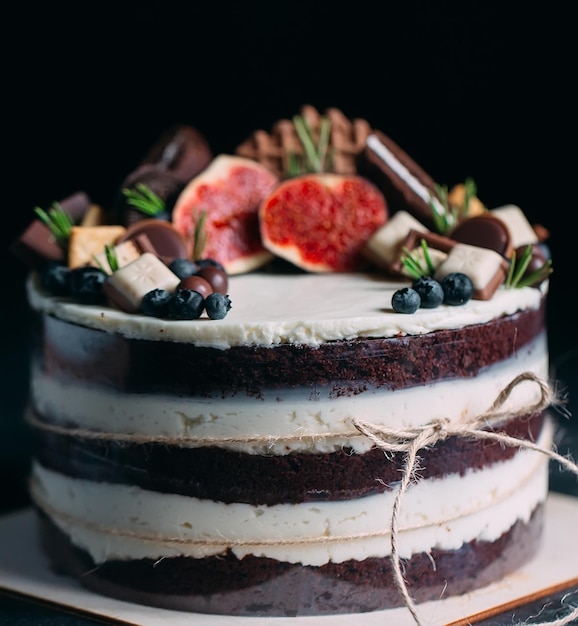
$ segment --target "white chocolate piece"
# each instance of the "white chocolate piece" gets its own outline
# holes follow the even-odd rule
[[[412,229],[421,232],[429,232],[427,228],[424,226],[408,212],[401,210],[396,213],[381,227],[369,238],[365,245],[364,252],[365,256],[377,265],[386,269],[398,259],[401,252],[401,248],[408,234]]]
[[[514,249],[524,245],[533,244],[539,242],[536,233],[523,212],[517,205],[505,205],[491,210],[490,213],[499,218],[507,227],[510,233],[512,244]]]
[[[141,252],[136,244],[133,240],[127,240],[114,246],[114,250],[119,268],[124,267],[141,256]],[[111,275],[113,272],[108,261],[105,250],[101,253],[94,255],[91,265],[101,267],[107,274]]]
[[[447,253],[432,247],[428,247],[428,252],[430,260],[436,269],[445,261],[448,255]],[[419,263],[422,267],[427,267],[423,248],[419,246],[410,251],[412,255]],[[411,275],[402,264],[401,267],[401,273],[406,276],[411,277]]]
[[[127,312],[137,312],[145,294],[154,289],[162,289],[173,292],[180,282],[180,278],[175,274],[155,255],[147,252],[142,254],[135,260],[114,272],[104,283],[104,289],[108,298],[121,309]]]
[[[469,276],[472,281],[475,290],[482,291],[492,282],[503,267],[504,260],[496,251],[472,245],[457,243],[450,251],[447,257],[436,270],[435,279],[439,281],[449,274],[455,272],[463,273]]]

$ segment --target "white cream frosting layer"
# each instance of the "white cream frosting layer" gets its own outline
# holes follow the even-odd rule
[[[28,282],[28,296],[32,308],[52,314],[64,320],[128,337],[181,342],[224,349],[238,345],[270,346],[289,343],[316,346],[328,341],[361,337],[390,337],[400,335],[416,335],[442,329],[453,329],[484,322],[525,309],[537,309],[547,289],[547,282],[541,288],[499,289],[492,299],[486,301],[472,300],[461,306],[442,305],[434,309],[420,309],[412,315],[396,314],[391,307],[392,294],[407,283],[390,281],[378,275],[344,274],[340,273],[284,275],[261,273],[230,276],[229,291],[232,307],[224,320],[211,320],[206,317],[190,321],[171,321],[122,312],[112,308],[92,305],[80,305],[64,298],[47,297],[38,286],[38,276],[32,275]]]
[[[282,454],[303,449],[326,452],[350,445],[358,452],[366,451],[371,443],[364,437],[347,435],[353,431],[352,420],[356,417],[380,426],[392,428],[421,425],[437,418],[447,418],[453,421],[465,421],[487,412],[498,395],[516,376],[528,371],[545,380],[548,376],[547,338],[545,332],[533,342],[523,347],[510,359],[490,367],[474,378],[454,380],[394,391],[383,389],[370,389],[356,395],[331,398],[324,395],[310,400],[309,391],[290,390],[265,393],[261,400],[240,395],[226,399],[170,396],[147,394],[126,394],[72,381],[60,382],[47,376],[37,367],[33,370],[31,389],[33,402],[40,414],[56,416],[59,424],[76,424],[80,429],[123,436],[135,434],[143,438],[164,438],[188,445],[217,445],[250,453]],[[502,410],[518,411],[538,403],[540,399],[540,388],[533,382],[524,382],[515,389]]]
[[[229,546],[239,558],[251,554],[289,562],[313,565],[389,555],[391,518],[396,491],[345,502],[321,502],[267,506],[222,503],[148,491],[135,487],[77,480],[51,471],[34,463],[32,496],[41,504],[49,503],[47,512],[76,545],[89,551],[97,564],[109,559],[149,558],[156,559],[181,555],[200,557],[221,553]],[[545,500],[548,487],[548,457],[536,451],[522,450],[511,459],[484,469],[432,480],[419,480],[411,485],[402,498],[398,521],[398,544],[401,559],[437,548],[451,551],[472,540],[495,541],[518,521],[527,522],[536,506]],[[547,449],[551,444],[552,427],[549,422],[537,444]]]

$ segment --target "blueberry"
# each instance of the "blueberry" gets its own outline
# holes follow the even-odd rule
[[[167,311],[167,317],[171,319],[180,320],[187,320],[198,319],[203,312],[205,301],[203,297],[199,292],[187,289],[177,289],[168,302]]]
[[[474,289],[472,281],[469,276],[460,272],[455,272],[447,275],[442,279],[441,284],[444,294],[444,303],[451,306],[457,306],[462,305],[469,301],[472,297]]]
[[[205,300],[205,309],[209,318],[214,320],[223,319],[231,308],[231,301],[228,295],[223,294],[219,292],[212,292]]]
[[[70,294],[83,304],[97,304],[104,303],[106,299],[103,289],[103,285],[108,275],[101,269],[97,267],[86,266],[70,269]]]
[[[65,263],[58,261],[49,261],[41,270],[40,275],[41,285],[51,294],[57,296],[65,296],[70,295],[70,269]]]
[[[431,277],[423,276],[413,282],[413,288],[419,294],[421,301],[421,308],[435,308],[441,305],[444,299],[444,292],[440,283]]]
[[[168,311],[168,304],[172,296],[170,292],[164,289],[157,288],[152,290],[145,294],[142,300],[140,308],[141,312],[145,315],[162,318],[167,317]]]
[[[398,313],[410,314],[415,313],[420,306],[421,302],[420,296],[418,292],[412,288],[408,287],[404,287],[394,292],[391,302],[392,308]]]
[[[209,257],[202,258],[196,259],[195,258],[195,262],[199,268],[211,267],[215,267],[223,271],[225,271],[224,267],[221,263],[214,259]]]
[[[174,259],[169,265],[169,269],[174,273],[181,279],[189,277],[196,274],[199,269],[198,264],[191,260],[186,258],[179,258]]]

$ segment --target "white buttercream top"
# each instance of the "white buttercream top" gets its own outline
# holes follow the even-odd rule
[[[241,345],[270,346],[289,343],[316,346],[328,341],[364,337],[391,337],[401,335],[417,335],[443,329],[453,329],[481,323],[522,310],[538,308],[547,290],[547,281],[540,288],[498,289],[491,301],[472,300],[461,306],[442,305],[433,309],[420,309],[414,314],[395,313],[391,307],[392,294],[398,289],[409,284],[370,274],[278,274],[254,272],[230,277],[229,288],[232,308],[223,320],[210,320],[205,314],[198,320],[176,321],[125,313],[110,307],[98,305],[82,305],[70,299],[48,296],[39,287],[38,277],[32,274],[27,285],[30,304],[34,310],[48,313],[70,322],[134,338],[191,343],[223,349]]]

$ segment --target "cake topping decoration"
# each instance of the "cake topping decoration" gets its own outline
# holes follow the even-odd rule
[[[73,226],[73,222],[60,203],[54,202],[47,211],[38,206],[34,209],[36,214],[48,228],[59,245],[65,249],[68,244],[68,239]]]
[[[277,121],[270,135],[260,130],[237,148],[235,155],[212,155],[205,139],[193,128],[177,125],[162,135],[133,172],[127,176],[108,212],[93,204],[83,191],[54,203],[48,211],[36,208],[36,219],[12,248],[34,269],[43,269],[42,284],[56,295],[71,295],[71,280],[65,271],[92,265],[110,278],[101,297],[125,311],[142,312],[141,305],[149,291],[194,291],[197,286],[205,300],[211,291],[228,297],[229,276],[258,270],[276,259],[287,261],[297,268],[311,273],[373,271],[413,280],[412,288],[420,298],[419,309],[440,306],[439,286],[447,275],[466,275],[473,288],[471,295],[453,298],[457,302],[491,298],[499,287],[539,286],[552,272],[551,262],[537,245],[548,234],[545,228],[532,226],[515,204],[488,210],[477,196],[477,187],[471,177],[450,189],[437,183],[389,137],[360,119],[350,120],[337,108],[329,108],[323,114],[306,104],[298,115]],[[145,293],[127,295],[117,273],[134,263],[137,267],[146,253],[158,258],[173,278],[170,288],[153,281]],[[90,275],[95,290],[103,277]],[[153,307],[156,316],[164,316],[159,307]],[[121,224],[110,220],[121,215]],[[522,246],[532,244],[531,254]],[[82,282],[78,272],[73,283]],[[153,302],[162,300],[157,292]]]
[[[260,232],[263,243],[271,253],[292,263],[299,268],[312,272],[339,272],[360,270],[369,263],[362,250],[368,238],[387,221],[388,215],[387,203],[383,195],[370,181],[359,176],[348,176],[329,173],[307,174],[283,181],[264,199],[259,211]]]
[[[278,183],[277,177],[263,165],[244,157],[219,154],[203,172],[191,180],[178,198],[172,213],[172,224],[187,243],[187,257],[192,256],[197,222],[206,211],[203,228],[207,236],[204,254],[219,261],[230,275],[247,272],[259,268],[272,259],[272,255],[264,246],[259,233],[258,212],[261,203]]]
[[[504,258],[509,259],[513,251],[512,238],[509,230],[504,221],[487,212],[482,214],[460,221],[452,231],[450,235],[453,240],[462,243],[489,249],[495,251]]]
[[[267,167],[281,180],[297,175],[314,171],[351,175],[358,174],[357,160],[365,148],[366,139],[372,131],[370,125],[366,120],[358,118],[350,120],[338,109],[334,107],[327,109],[322,115],[314,106],[304,104],[299,114],[290,119],[281,119],[273,125],[270,133],[260,130],[256,131],[235,149],[236,154],[256,161]],[[306,153],[307,149],[312,150],[313,160]]]
[[[508,273],[505,282],[505,286],[509,288],[521,288],[525,286],[536,286],[543,282],[553,272],[551,259],[546,259],[537,247],[530,244],[525,247],[515,250],[512,257]]]
[[[142,182],[137,182],[134,188],[123,188],[122,192],[127,199],[128,204],[137,208],[145,215],[151,217],[156,217],[165,212],[166,208],[165,201],[161,198],[146,184]]]

